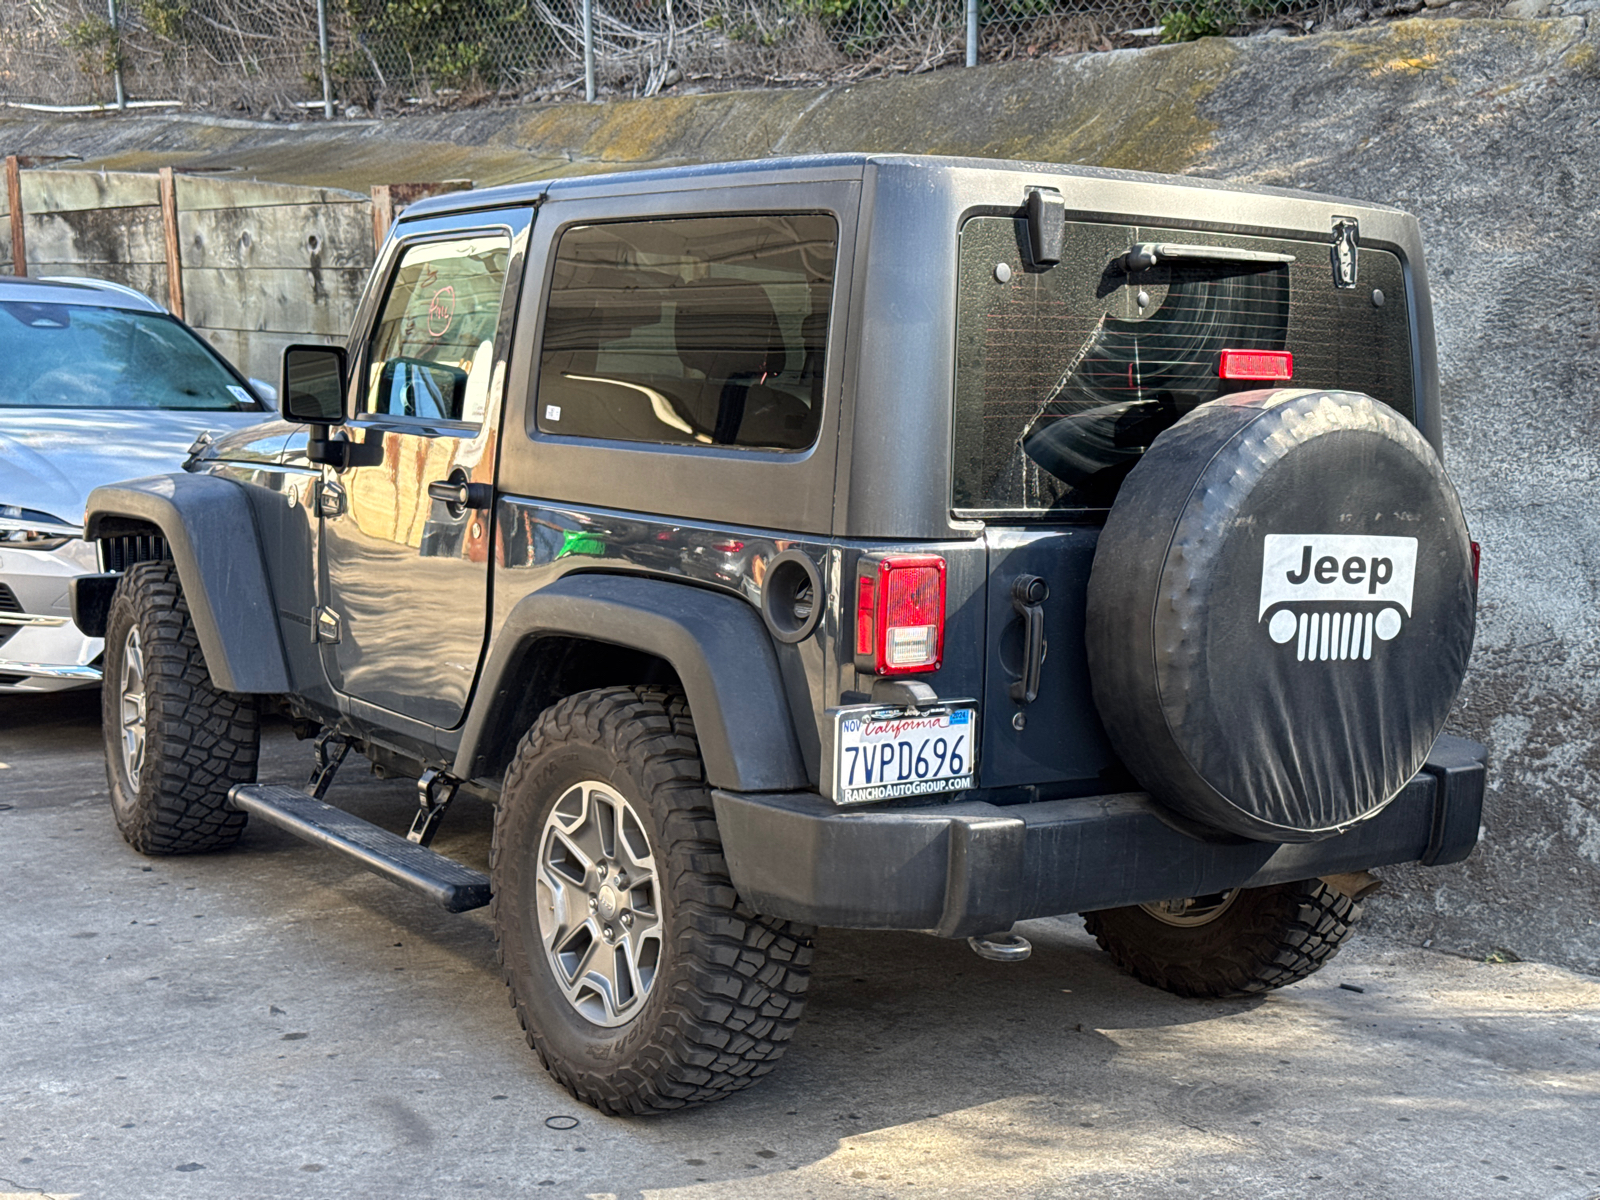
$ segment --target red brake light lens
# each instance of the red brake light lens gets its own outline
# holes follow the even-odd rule
[[[939,555],[895,556],[865,563],[858,580],[856,652],[860,668],[881,675],[927,673],[938,669],[942,660],[946,591],[946,563]]]
[[[1218,371],[1219,378],[1234,380],[1262,380],[1266,381],[1289,380],[1293,374],[1293,358],[1290,352],[1225,349],[1220,352]]]
[[[862,574],[858,582],[857,627],[855,651],[858,659],[872,656],[875,642],[874,632],[876,625],[876,576],[872,574]]]
[[[1480,584],[1481,548],[1479,541],[1474,540],[1470,542],[1472,561],[1472,566],[1475,588]]]

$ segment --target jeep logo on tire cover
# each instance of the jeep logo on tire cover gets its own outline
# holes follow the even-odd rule
[[[1265,538],[1258,622],[1272,611],[1267,633],[1279,644],[1295,641],[1297,661],[1371,659],[1374,640],[1387,641],[1397,636],[1411,611],[1418,546],[1415,537],[1268,534]]]

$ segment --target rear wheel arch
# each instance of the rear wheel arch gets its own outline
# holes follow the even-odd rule
[[[568,695],[601,686],[671,684],[682,689],[693,714],[710,785],[740,791],[792,790],[809,786],[772,642],[760,615],[744,600],[687,584],[628,575],[572,574],[520,599],[498,626],[456,750],[456,775],[497,785],[517,741],[541,711]]]
[[[505,665],[485,717],[467,777],[482,780],[501,778],[513,759],[519,741],[544,711],[572,695],[603,688],[619,686],[653,686],[683,690],[676,672],[666,660],[646,652],[585,637],[542,633],[518,643]]]

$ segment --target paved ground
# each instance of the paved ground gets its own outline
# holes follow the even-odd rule
[[[94,697],[0,702],[0,1014],[0,1199],[42,1193],[113,1198],[384,1196],[436,1200],[477,1195],[629,1198],[954,1196],[1237,1197],[1600,1197],[1600,979],[1529,963],[1483,964],[1372,938],[1359,939],[1321,976],[1262,1001],[1203,1004],[1169,997],[1118,975],[1073,919],[1031,923],[1035,957],[1018,967],[982,963],[962,946],[924,937],[823,931],[809,1015],[783,1066],[754,1090],[708,1109],[652,1120],[603,1119],[555,1088],[523,1045],[497,973],[485,915],[451,916],[269,828],[251,828],[238,852],[195,858],[143,860],[120,842],[105,805],[95,701]],[[407,789],[351,770],[349,806],[402,827],[409,818]],[[438,844],[481,865],[487,848],[486,812],[467,806]],[[299,782],[308,750],[275,727],[263,777]]]

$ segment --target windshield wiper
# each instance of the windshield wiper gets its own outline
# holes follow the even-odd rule
[[[1164,243],[1137,243],[1118,259],[1126,272],[1149,270],[1163,262],[1176,261],[1220,261],[1265,264],[1285,264],[1297,261],[1294,255],[1228,247]]]

